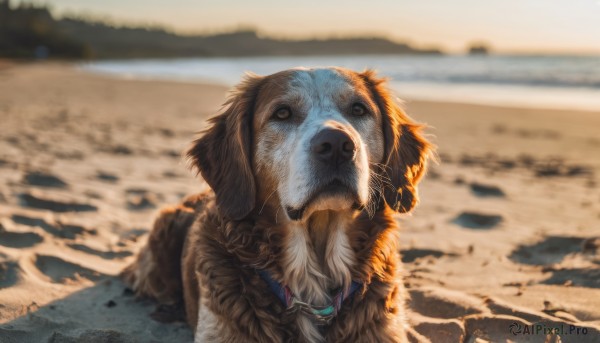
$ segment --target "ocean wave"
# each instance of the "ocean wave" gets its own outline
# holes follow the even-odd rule
[[[564,56],[400,56],[382,55],[378,56],[323,56],[299,57],[206,58],[157,60],[101,61],[82,65],[87,70],[136,78],[149,78],[211,82],[233,85],[248,71],[264,75],[292,67],[341,66],[356,70],[375,69],[382,75],[386,76],[414,97],[432,99],[448,97],[443,94],[455,94],[466,101],[492,99],[494,103],[503,103],[503,98],[518,104],[534,100],[541,105],[559,104],[563,107],[575,106],[600,110],[600,57]]]

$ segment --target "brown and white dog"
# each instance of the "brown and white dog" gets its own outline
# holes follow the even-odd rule
[[[148,242],[134,263],[123,272],[123,277],[138,294],[155,298],[161,303],[184,304],[187,321],[195,330],[195,342],[405,342],[406,334],[403,304],[405,295],[400,275],[401,265],[398,244],[398,229],[393,214],[409,212],[417,204],[417,184],[424,174],[432,148],[420,133],[422,126],[412,121],[399,107],[386,88],[385,82],[370,71],[360,73],[340,68],[303,69],[297,68],[262,77],[251,75],[235,88],[221,113],[210,120],[211,126],[186,154],[213,190],[190,197],[178,206],[163,210],[155,223]]]

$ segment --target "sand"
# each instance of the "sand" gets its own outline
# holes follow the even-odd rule
[[[150,300],[136,299],[116,276],[143,244],[156,209],[207,187],[187,170],[181,154],[208,117],[218,111],[227,91],[223,86],[119,79],[85,73],[65,64],[16,64],[4,61],[0,68],[0,342],[190,342],[193,335],[183,322],[161,323],[149,318],[157,306]],[[406,108],[413,117],[430,125],[431,138],[439,147],[439,164],[434,165],[421,187],[421,205],[411,216],[399,217],[409,299],[407,307],[414,342],[600,342],[600,113],[491,107],[453,103],[407,101]],[[564,328],[559,341],[558,335],[526,334],[532,323],[539,328]],[[568,334],[570,329],[580,329],[579,334]]]

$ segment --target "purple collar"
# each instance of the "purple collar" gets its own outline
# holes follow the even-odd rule
[[[342,290],[336,293],[329,304],[324,306],[317,306],[302,302],[296,298],[296,297],[287,285],[282,285],[271,277],[270,273],[264,270],[256,270],[261,277],[268,285],[271,290],[281,301],[284,306],[289,309],[299,310],[313,317],[313,318],[317,323],[317,325],[328,325],[339,312],[344,301],[351,297],[364,284],[354,281],[353,281],[347,291]]]

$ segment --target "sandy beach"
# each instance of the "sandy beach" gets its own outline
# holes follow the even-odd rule
[[[218,85],[118,79],[83,72],[67,64],[17,64],[0,61],[0,342],[192,342],[192,332],[183,322],[163,323],[150,318],[160,318],[161,309],[148,299],[136,299],[116,276],[129,263],[144,242],[156,212],[162,206],[178,202],[183,196],[203,190],[207,186],[189,171],[181,154],[225,99],[226,88]],[[412,215],[399,217],[408,300],[407,309],[414,342],[600,342],[600,112],[494,107],[458,103],[406,101],[405,108],[412,117],[431,126],[427,132],[438,147],[439,163],[432,166],[420,189],[421,203]],[[526,333],[532,328],[564,330]]]

